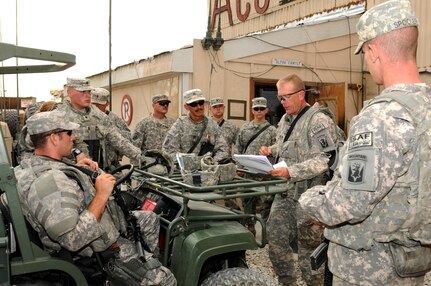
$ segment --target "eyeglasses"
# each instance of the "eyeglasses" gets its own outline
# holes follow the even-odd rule
[[[263,111],[267,108],[265,107],[254,107],[253,110],[256,111]]]
[[[205,102],[204,100],[199,100],[201,101],[197,101],[187,104],[187,105],[191,107],[196,107],[198,105],[203,106]]]
[[[157,103],[161,106],[169,106],[169,103],[171,102],[166,101],[162,101]]]
[[[294,95],[304,90],[305,89],[301,89],[294,92],[290,93],[289,93],[282,95],[278,95],[278,99],[281,101],[287,100],[291,98]]]
[[[47,135],[56,134],[65,133],[70,137],[72,135],[73,131],[71,130],[59,130],[61,131],[56,131],[49,134]]]

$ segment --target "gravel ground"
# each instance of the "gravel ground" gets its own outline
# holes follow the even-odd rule
[[[278,283],[277,277],[274,272],[268,254],[268,244],[264,248],[260,248],[256,250],[246,252],[246,257],[249,268],[262,274],[270,278],[274,286],[279,286],[282,284]],[[299,267],[296,263],[297,273],[297,277],[299,277],[297,280],[297,286],[306,286],[305,282],[300,278],[299,271]]]

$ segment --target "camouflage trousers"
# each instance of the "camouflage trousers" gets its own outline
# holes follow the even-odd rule
[[[317,271],[311,271],[310,255],[323,240],[323,228],[317,226],[313,224],[309,216],[304,213],[297,202],[291,198],[277,193],[273,201],[267,225],[267,233],[269,248],[269,256],[280,283],[287,284],[296,282],[294,251],[292,247],[297,241],[298,247],[298,260],[303,280],[310,286],[319,285],[323,285],[324,279],[324,266]]]
[[[260,214],[263,221],[267,221],[271,210],[271,206],[274,199],[274,195],[264,195],[255,197],[248,198],[244,198],[243,201],[243,205],[245,210],[249,213],[256,214]],[[249,178],[257,181],[261,181],[264,179],[247,174],[246,173],[245,178]],[[249,224],[253,224],[256,222],[250,221],[246,223]]]
[[[146,258],[146,262],[144,262],[139,258],[135,243],[124,238],[120,237],[117,242],[118,248],[114,259],[109,262],[105,267],[108,273],[108,277],[112,285],[129,285],[152,286],[158,285],[161,286],[173,286],[177,285],[176,280],[171,271],[167,268],[161,265],[161,263],[155,258],[149,257],[145,254]]]
[[[159,240],[160,222],[158,216],[154,212],[150,211],[145,211],[133,211],[133,214],[137,219],[142,237],[146,244],[150,252],[155,256],[159,256],[159,249],[158,244]]]

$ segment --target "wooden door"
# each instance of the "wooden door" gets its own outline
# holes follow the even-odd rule
[[[308,93],[308,101],[311,105],[318,101],[322,101],[326,103],[328,107],[335,115],[338,126],[346,132],[345,127],[345,95],[346,87],[345,83],[326,83],[322,84],[318,84],[315,88],[321,93],[317,95],[315,93],[311,92]]]

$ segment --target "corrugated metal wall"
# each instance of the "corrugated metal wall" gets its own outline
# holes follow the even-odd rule
[[[366,0],[295,0],[286,4],[280,5],[278,0],[270,0],[268,8],[264,15],[258,14],[254,8],[254,0],[239,0],[241,9],[241,13],[245,13],[246,9],[246,3],[250,4],[250,13],[246,21],[242,22],[238,19],[236,9],[236,0],[224,1],[226,0],[210,0],[212,8],[217,2],[223,7],[226,3],[230,3],[232,14],[232,18],[234,26],[230,26],[228,16],[226,11],[222,12],[221,21],[222,35],[225,40],[248,34],[272,29],[278,26],[313,15],[314,14],[332,10],[342,7],[363,3]],[[215,25],[218,26],[218,18]],[[265,2],[260,0],[261,5]]]
[[[365,2],[367,2],[367,8],[386,1],[387,0],[303,0],[296,0],[280,6],[278,0],[270,0],[268,8],[264,15],[258,14],[254,8],[255,1],[251,0],[239,0],[241,9],[241,13],[245,13],[247,2],[250,6],[250,13],[246,22],[242,22],[237,18],[236,4],[237,0],[208,0],[211,1],[211,7],[214,7],[216,1],[222,6],[230,3],[231,7],[233,26],[229,26],[229,20],[226,12],[222,12],[221,19],[222,37],[226,40],[253,33],[273,29],[278,26],[313,15],[318,13]],[[430,45],[431,39],[431,4],[431,0],[410,0],[420,21],[420,32],[418,54],[418,66],[421,71],[426,71],[431,72],[431,49]],[[264,1],[258,1],[262,6]],[[218,25],[218,19],[214,24]]]

